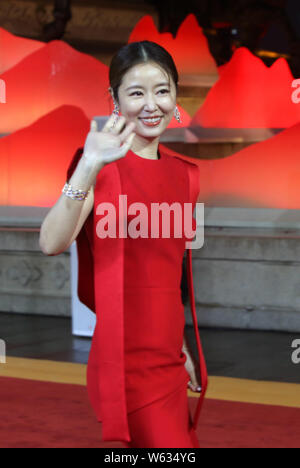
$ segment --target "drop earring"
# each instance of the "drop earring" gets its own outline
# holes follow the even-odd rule
[[[114,109],[112,115],[113,113],[114,117],[112,127],[115,127],[118,121],[119,117],[119,107],[115,100],[114,101]]]
[[[180,123],[182,123],[181,120],[180,112],[179,111],[177,105],[174,112],[175,119]]]
[[[114,105],[114,109],[112,113],[113,117],[114,115],[113,121],[112,128],[115,127],[118,121],[119,117],[119,112],[120,110],[118,105],[115,99],[114,98],[112,88],[108,87],[109,91],[113,100]]]

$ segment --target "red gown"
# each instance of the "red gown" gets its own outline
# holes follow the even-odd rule
[[[180,288],[183,257],[188,239],[184,234],[176,239],[174,235],[174,218],[170,216],[170,236],[162,238],[161,217],[159,224],[151,223],[151,204],[156,203],[178,204],[184,209],[184,203],[191,203],[194,208],[199,190],[199,167],[178,157],[168,156],[159,144],[159,160],[144,159],[130,150],[125,157],[104,167],[97,176],[94,209],[77,239],[79,262],[79,278],[78,293],[81,300],[96,312],[97,318],[89,359],[87,373],[88,394],[98,420],[103,422],[102,432],[103,440],[121,440],[130,445],[143,447],[138,443],[167,444],[166,440],[152,435],[158,432],[168,433],[175,446],[198,447],[194,431],[207,383],[207,374],[197,327],[191,278],[191,252],[188,248],[188,274],[190,296],[201,368],[202,392],[194,421],[188,412],[187,399],[187,384],[189,377],[184,365],[186,357],[182,350],[185,317]],[[101,219],[107,215],[109,207],[114,207],[116,215],[116,237],[99,238]],[[140,212],[145,237],[133,238],[128,232],[128,225]],[[119,205],[120,201],[119,195],[127,196],[127,205],[122,205],[128,222],[123,231],[128,236],[121,239],[119,219],[123,220]],[[73,160],[68,172],[68,180],[82,153],[81,149]],[[142,421],[149,429],[153,420],[152,434],[142,437]],[[158,230],[156,239],[150,236],[154,225]],[[187,445],[188,429],[194,445]],[[134,203],[143,203],[136,210],[130,211]],[[141,229],[141,223],[137,225],[136,230]],[[193,217],[193,230],[196,223]]]

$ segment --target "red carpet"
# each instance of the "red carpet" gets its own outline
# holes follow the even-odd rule
[[[1,416],[0,439],[0,448],[71,448],[124,447],[121,442],[111,442],[101,443],[101,425],[96,421],[88,400],[86,388],[83,386],[0,377],[0,406]],[[300,409],[275,406],[271,406],[206,399],[200,421],[198,432],[201,448],[300,448]],[[190,406],[193,412],[197,399],[189,398]]]

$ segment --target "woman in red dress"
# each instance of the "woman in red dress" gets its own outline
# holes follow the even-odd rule
[[[197,342],[201,369],[197,369],[184,343],[184,308],[181,298],[181,283],[182,263],[188,241],[184,229],[184,204],[190,204],[194,209],[199,191],[199,173],[197,165],[166,153],[158,140],[173,117],[181,119],[176,105],[178,75],[172,56],[155,42],[143,41],[126,45],[113,57],[110,68],[110,90],[115,106],[113,114],[102,129],[98,131],[94,120],[83,148],[77,152],[69,168],[64,193],[42,223],[40,239],[41,248],[47,254],[54,255],[63,251],[76,239],[79,257],[79,280],[78,291],[80,299],[94,311],[97,318],[87,370],[88,394],[98,420],[102,422],[102,440],[122,440],[127,447],[157,448],[192,448],[199,447],[192,418],[188,408],[187,385],[194,391],[201,391],[201,403],[206,389],[207,375],[199,337]],[[171,215],[173,205],[182,210],[180,221]],[[154,207],[164,206],[162,218],[154,216]],[[66,225],[59,232],[54,230],[53,223]],[[181,236],[175,235],[175,228],[181,227],[184,232]],[[191,279],[191,253],[189,249],[189,274]],[[189,288],[191,298],[193,293],[190,279]],[[165,234],[163,229],[168,225],[170,231]]]

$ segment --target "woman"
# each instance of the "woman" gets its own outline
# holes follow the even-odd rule
[[[103,440],[122,440],[127,447],[192,448],[199,446],[188,409],[187,383],[193,391],[199,391],[202,384],[202,398],[206,388],[206,368],[202,355],[201,382],[197,377],[197,371],[184,340],[184,308],[182,303],[180,286],[182,261],[185,252],[186,236],[175,237],[173,232],[166,239],[160,234],[153,237],[150,212],[154,203],[180,204],[197,202],[199,175],[197,166],[180,158],[168,156],[159,145],[159,139],[173,117],[181,119],[176,105],[178,74],[173,59],[165,49],[153,42],[143,41],[126,45],[113,57],[109,71],[110,91],[116,109],[100,132],[93,120],[83,149],[77,151],[69,168],[64,193],[47,215],[41,227],[40,246],[45,254],[56,255],[67,249],[76,238],[79,257],[79,298],[96,313],[97,320],[88,362],[87,379],[89,397],[98,419],[102,424]],[[140,211],[138,232],[142,227],[143,235],[136,236],[136,220],[130,210],[126,214],[128,226],[124,222],[124,202],[131,208],[137,203],[148,209]],[[112,229],[108,236],[106,226]]]

